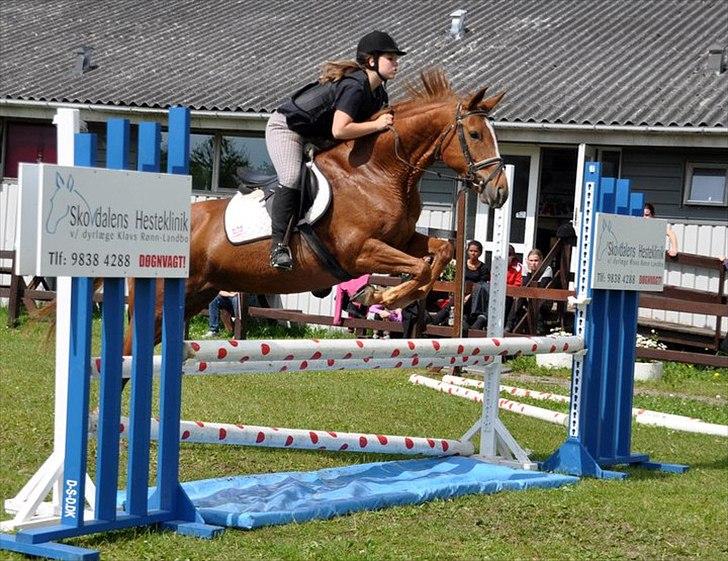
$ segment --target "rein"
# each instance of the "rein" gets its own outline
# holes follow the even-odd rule
[[[505,165],[501,157],[494,157],[475,162],[466,142],[463,123],[464,118],[474,115],[482,115],[487,119],[487,112],[483,110],[475,110],[462,113],[462,105],[458,104],[454,123],[451,124],[439,135],[435,152],[435,158],[439,159],[445,140],[451,132],[456,131],[462,152],[467,164],[467,171],[465,175],[451,175],[429,170],[413,164],[400,154],[401,139],[394,126],[390,125],[388,129],[393,133],[395,140],[394,149],[396,157],[408,167],[424,174],[434,175],[440,178],[465,182],[475,189],[477,193],[481,193],[490,182],[494,178],[504,169]],[[484,181],[478,179],[475,172],[494,165],[496,166]]]

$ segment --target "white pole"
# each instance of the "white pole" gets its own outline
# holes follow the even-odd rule
[[[494,213],[492,254],[491,263],[491,276],[489,300],[487,333],[489,337],[502,337],[504,328],[505,303],[506,293],[506,278],[513,197],[511,193],[504,205]],[[498,416],[498,393],[502,363],[502,357],[498,356],[490,367],[487,367],[484,376],[487,397],[483,402],[481,421],[480,448],[480,455],[487,457],[496,457],[498,450],[496,431],[496,420]],[[514,168],[510,164],[506,169],[506,175],[509,185],[513,187]]]
[[[471,442],[452,439],[434,438],[411,436],[387,435],[380,433],[356,433],[314,429],[303,429],[181,420],[180,425],[180,442],[237,445],[260,447],[374,453],[435,456],[435,457],[454,455],[469,456],[473,454],[474,448]],[[152,418],[150,426],[151,440],[157,440],[159,432],[159,421]],[[122,438],[128,438],[128,418],[120,417],[120,433]],[[90,424],[92,429],[99,419],[91,415]]]
[[[66,409],[68,389],[68,375],[71,314],[70,305],[71,283],[70,277],[57,277],[56,282],[56,320],[54,418],[54,445],[52,454],[14,498],[5,501],[6,512],[15,514],[15,518],[0,523],[0,529],[9,530],[46,524],[58,519],[60,512],[62,470],[64,459],[66,424]],[[74,135],[80,131],[80,113],[78,109],[58,108],[53,121],[57,128],[57,163],[61,165],[74,166]],[[87,475],[86,489],[88,498],[94,499],[94,487]],[[49,492],[52,492],[51,502],[43,502]]]

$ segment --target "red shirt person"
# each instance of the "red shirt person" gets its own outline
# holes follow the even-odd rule
[[[507,285],[514,286],[522,286],[523,278],[523,268],[521,263],[516,254],[515,249],[512,245],[509,245],[509,257],[507,269]]]

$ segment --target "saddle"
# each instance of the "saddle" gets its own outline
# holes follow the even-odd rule
[[[236,172],[238,193],[230,202],[225,213],[225,227],[228,240],[235,245],[246,243],[270,236],[270,220],[273,200],[279,188],[277,174],[264,174],[248,168],[237,168]],[[324,268],[341,281],[349,280],[353,277],[342,268],[336,259],[321,242],[316,235],[312,226],[328,209],[331,199],[331,191],[325,178],[311,160],[302,164],[300,184],[301,198],[298,223],[294,226],[293,233],[298,231]],[[264,225],[254,219],[256,212],[263,205],[267,215]],[[244,227],[235,220],[240,219],[241,210],[246,214]],[[331,289],[327,289],[316,296],[321,297],[326,296]],[[247,207],[232,206],[234,202],[247,205]],[[235,199],[247,199],[244,203]]]
[[[272,201],[279,187],[277,174],[268,174],[257,171],[250,168],[238,167],[236,171],[236,177],[238,181],[237,190],[243,195],[251,194],[256,190],[262,190],[267,213],[271,217]],[[301,166],[300,183],[301,200],[298,217],[304,217],[313,204],[319,191],[319,182],[317,177],[308,161],[304,161]]]

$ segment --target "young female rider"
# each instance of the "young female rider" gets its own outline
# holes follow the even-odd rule
[[[292,270],[293,262],[287,239],[296,221],[300,202],[300,171],[305,143],[322,139],[326,141],[354,139],[384,130],[394,122],[391,113],[384,113],[372,122],[368,119],[389,102],[383,85],[397,74],[398,57],[405,54],[388,34],[374,30],[359,41],[355,61],[338,61],[325,63],[319,83],[310,85],[296,93],[270,116],[266,129],[266,146],[279,178],[279,188],[274,198],[272,210],[272,234],[270,258],[271,266],[284,270]]]

